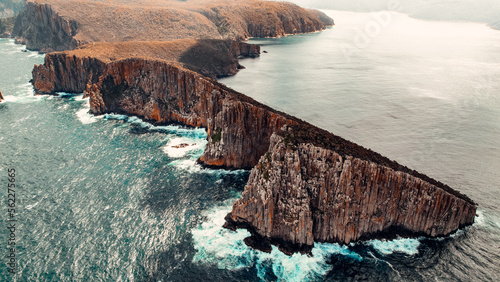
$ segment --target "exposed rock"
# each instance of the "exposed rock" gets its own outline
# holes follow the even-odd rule
[[[132,57],[142,58],[159,59],[172,62],[212,78],[236,74],[240,67],[237,57],[257,57],[260,52],[260,46],[240,42],[223,40],[198,40],[186,39],[167,42],[137,42],[103,43],[89,44],[75,51],[46,55],[44,65],[35,66],[33,72],[33,83],[37,94],[53,94],[57,92],[81,93],[87,90],[87,86],[98,82],[99,77],[103,74],[104,65],[110,62]]]
[[[3,96],[1,90],[0,93],[0,101],[1,103],[4,99],[5,100]]]
[[[90,98],[91,113],[98,114],[114,112],[138,116],[150,121],[163,124],[176,123],[208,129],[208,143],[199,163],[209,167],[253,170],[241,199],[235,202],[232,212],[226,217],[228,229],[247,228],[253,236],[245,239],[246,243],[264,251],[270,251],[270,244],[277,244],[284,253],[308,252],[315,242],[338,242],[344,244],[367,238],[423,235],[431,237],[447,235],[473,222],[477,205],[466,196],[435,180],[405,167],[378,154],[286,114],[272,109],[209,78],[235,74],[240,67],[236,58],[259,56],[259,46],[226,40],[196,40],[191,38],[243,39],[254,36],[266,37],[320,30],[334,23],[329,17],[318,11],[302,9],[294,4],[256,0],[210,1],[195,0],[186,2],[163,0],[154,1],[154,7],[137,1],[132,4],[126,0],[105,1],[77,0],[31,0],[17,20],[14,34],[31,49],[47,51],[81,48],[73,51],[46,54],[44,65],[34,66],[32,83],[38,93],[51,94],[60,91],[78,93],[85,92]],[[95,41],[123,42],[82,44]],[[142,42],[153,39],[164,42]],[[179,149],[189,144],[179,144]]]
[[[76,21],[63,17],[53,10],[51,6],[46,4],[39,4],[33,1],[28,1],[21,13],[17,16],[13,32],[13,36],[23,38],[22,41],[15,42],[25,44],[27,49],[37,51],[48,48],[58,51],[72,49],[76,48],[79,44],[75,38],[78,25]]]
[[[260,160],[259,164],[253,169],[241,198],[234,203],[232,213],[227,216],[228,226],[248,228],[250,225],[252,234],[265,238],[270,242],[279,245],[282,250],[288,253],[292,250],[306,251],[312,247],[314,242],[333,242],[345,244],[363,239],[380,238],[393,238],[397,235],[414,237],[420,235],[434,237],[447,235],[473,222],[476,210],[475,204],[465,196],[450,193],[446,190],[405,172],[395,170],[389,167],[348,155],[343,156],[334,151],[313,145],[311,141],[292,144],[287,138],[293,132],[291,128],[286,134],[280,133],[273,134],[269,150]]]
[[[108,63],[98,83],[94,84],[87,90],[90,94],[91,111],[96,114],[115,112],[139,116],[158,123],[179,123],[195,127],[206,127],[209,138],[206,149],[199,161],[207,166],[231,168],[237,169],[242,168],[250,169],[255,165],[262,154],[268,150],[270,134],[289,121],[278,112],[270,111],[267,107],[212,80],[190,71],[166,62],[141,59],[125,59],[125,60]]]
[[[37,93],[53,93],[59,91],[79,93],[85,90],[90,97],[91,110],[95,115],[112,112],[139,116],[158,123],[179,123],[195,127],[207,127],[209,144],[199,161],[208,166],[251,169],[257,163],[260,156],[268,150],[270,135],[287,123],[293,122],[286,115],[276,111],[201,75],[166,61],[140,58],[131,58],[107,63],[95,58],[79,57],[70,53],[52,53],[46,55],[44,65],[34,66],[32,82]],[[223,144],[233,144],[228,146]]]
[[[20,44],[24,45],[26,44],[26,40],[22,37],[19,37],[15,39],[15,44]]]
[[[467,197],[439,182],[388,159],[378,154],[286,114],[274,110],[201,75],[164,60],[140,58],[132,58],[107,62],[94,58],[76,56],[74,52],[47,54],[44,66],[37,66],[33,72],[33,82],[37,90],[58,89],[66,92],[81,88],[85,84],[90,97],[91,111],[96,114],[112,112],[138,116],[157,123],[178,123],[207,129],[209,142],[199,162],[207,166],[216,167],[253,169],[242,197],[234,204],[232,213],[226,217],[227,227],[248,229],[254,236],[245,242],[263,250],[269,250],[269,243],[275,244],[288,254],[297,251],[307,252],[316,241],[346,243],[377,237],[412,236],[423,235],[431,237],[447,235],[462,227],[473,223],[476,209],[475,203]]]
[[[44,65],[35,65],[32,72],[33,76],[32,83],[35,89],[36,94],[53,94],[57,92],[80,93],[87,89],[87,86],[97,82],[106,64],[99,59],[88,57],[67,56],[63,54],[55,55],[46,55]]]
[[[170,147],[178,149],[180,148],[184,148],[190,146],[189,144],[185,143],[181,143],[181,144],[173,146]]]
[[[145,41],[166,41],[189,38],[194,39],[218,39],[243,40],[252,37],[273,37],[321,30],[332,24],[333,20],[319,11],[308,10],[290,3],[256,0],[197,0],[184,2],[175,0],[158,0],[145,3],[138,1],[115,0],[106,2],[89,0],[29,0],[17,19],[13,34],[17,37],[24,37],[28,49],[33,50],[51,49],[57,51],[74,49],[87,43],[96,42]]]
[[[243,43],[243,42],[224,40],[196,40],[197,44],[190,46],[178,59],[182,66],[206,76],[213,78],[235,75],[238,71],[244,67],[239,64],[238,59],[245,58],[255,58],[260,56],[260,45]]]

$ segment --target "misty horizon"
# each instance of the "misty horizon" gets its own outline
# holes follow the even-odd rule
[[[414,18],[429,20],[456,21],[466,21],[471,22],[484,23],[495,29],[500,29],[500,2],[493,0],[480,0],[476,1],[462,0],[453,1],[445,0],[338,0],[334,1],[324,0],[289,0],[289,1],[301,6],[310,8],[325,9],[359,12],[394,11],[404,13]]]

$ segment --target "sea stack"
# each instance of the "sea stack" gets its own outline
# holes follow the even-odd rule
[[[137,116],[158,124],[173,123],[206,128],[208,143],[198,163],[209,168],[251,169],[251,174],[241,198],[235,202],[231,213],[226,216],[226,228],[246,228],[253,235],[245,241],[251,246],[267,251],[273,243],[286,253],[308,252],[316,242],[332,242],[346,244],[364,239],[425,236],[431,237],[444,236],[473,223],[477,206],[471,199],[446,185],[365,148],[292,116],[264,105],[215,81],[212,77],[235,74],[238,65],[234,58],[258,56],[260,48],[238,41],[253,36],[279,36],[287,34],[321,30],[334,22],[320,12],[301,8],[292,4],[263,1],[164,1],[165,5],[153,8],[121,6],[125,1],[97,2],[96,1],[30,1],[16,23],[16,34],[26,39],[27,47],[35,49],[74,50],[46,54],[44,65],[34,66],[32,82],[37,93],[52,94],[59,91],[74,93],[85,92],[90,98],[91,112],[95,114],[118,113]],[[123,11],[139,23],[147,16],[147,23],[172,19],[172,32],[159,34],[154,25],[120,27],[105,11]],[[68,12],[75,4],[83,13],[75,16]],[[174,25],[181,19],[192,19],[182,27]],[[94,11],[101,17],[101,24],[93,23]],[[50,36],[40,37],[39,30],[49,30]],[[121,42],[88,42],[105,41],[111,38]],[[188,33],[194,26],[197,33]],[[151,28],[151,32],[144,32],[143,28]],[[203,51],[218,49],[216,53]],[[199,40],[202,35],[210,40]]]

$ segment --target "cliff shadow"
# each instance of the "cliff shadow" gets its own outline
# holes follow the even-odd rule
[[[260,46],[228,40],[206,39],[202,39],[181,54],[178,61],[181,63],[187,68],[203,75],[214,79],[216,78],[234,75],[243,67],[238,63],[238,58],[245,58],[250,57],[254,58],[259,56],[260,52]]]

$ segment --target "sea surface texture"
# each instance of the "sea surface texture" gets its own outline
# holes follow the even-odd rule
[[[270,106],[289,113],[371,149],[447,184],[472,198],[479,206],[475,224],[446,238],[424,239],[375,240],[344,246],[333,244],[316,244],[311,256],[296,254],[290,257],[275,249],[269,254],[250,249],[243,243],[248,231],[231,232],[222,228],[223,219],[243,190],[249,172],[202,169],[194,164],[206,144],[206,130],[169,126],[154,126],[136,118],[113,114],[95,117],[88,114],[89,104],[81,95],[34,96],[30,81],[33,65],[43,63],[43,56],[33,52],[20,52],[25,48],[5,39],[0,40],[0,89],[7,100],[0,104],[0,144],[1,226],[0,236],[1,248],[0,281],[359,281],[500,281],[500,128],[500,32],[479,24],[415,20],[399,13],[359,13],[326,11],[337,24],[324,32],[273,39],[252,39],[266,51],[260,58],[242,60],[245,70],[221,82]],[[7,269],[7,171],[16,168],[16,245],[17,273],[13,277]],[[191,145],[183,148],[173,147],[183,143]]]

